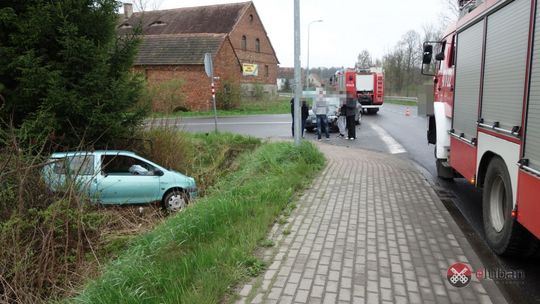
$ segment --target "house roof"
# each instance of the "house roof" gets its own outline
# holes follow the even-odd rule
[[[200,65],[204,63],[204,53],[211,53],[215,56],[226,38],[226,34],[181,34],[179,35],[145,35],[141,44],[134,64],[135,66],[148,65]]]
[[[240,3],[236,3],[182,8],[134,13],[130,18],[121,22],[122,25],[119,30],[120,33],[131,30],[124,27],[129,26],[135,27],[142,24],[143,31],[143,35],[176,34],[205,33],[230,33],[239,19],[252,2],[244,2]]]

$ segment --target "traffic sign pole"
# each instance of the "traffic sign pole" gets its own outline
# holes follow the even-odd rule
[[[212,95],[213,103],[214,117],[215,129],[215,133],[218,133],[217,120],[217,111],[216,104],[215,89],[214,78],[212,74]]]
[[[211,53],[205,53],[204,60],[205,71],[207,75],[211,80],[211,89],[213,105],[214,115],[215,130],[216,134],[218,132],[217,121],[217,110],[216,106],[215,87],[215,82],[214,84],[215,79],[219,79],[219,77],[214,77],[214,72],[213,68],[212,55]]]

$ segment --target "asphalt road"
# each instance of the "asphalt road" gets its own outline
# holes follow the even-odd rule
[[[330,144],[370,150],[393,154],[399,157],[406,158],[413,160],[424,174],[427,180],[432,183],[442,200],[464,232],[474,249],[481,258],[485,268],[490,269],[521,270],[525,272],[526,281],[521,284],[498,284],[510,303],[540,303],[540,264],[538,260],[527,260],[511,258],[501,258],[492,253],[483,239],[484,233],[482,221],[482,196],[480,191],[469,184],[463,179],[456,179],[452,182],[441,180],[436,177],[436,170],[434,158],[434,145],[427,145],[426,136],[427,118],[417,116],[416,107],[409,108],[410,116],[406,115],[407,107],[389,104],[385,104],[382,110],[376,115],[363,115],[361,124],[357,129],[357,140],[351,141],[337,137],[337,133],[331,133]],[[218,118],[218,131],[237,133],[262,138],[285,139],[292,139],[291,130],[291,117],[288,113],[281,115],[265,115],[230,117]],[[214,118],[188,118],[178,122],[173,119],[167,120],[171,124],[179,123],[179,128],[191,132],[214,132]],[[305,133],[305,139],[316,140],[316,135],[312,133]]]

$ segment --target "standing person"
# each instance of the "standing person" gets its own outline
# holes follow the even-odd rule
[[[348,139],[351,140],[355,140],[356,138],[356,131],[355,118],[356,114],[357,102],[354,98],[350,97],[348,97],[346,103],[346,121],[348,133]]]
[[[325,132],[326,140],[329,140],[328,120],[327,118],[328,108],[328,104],[323,94],[323,90],[320,90],[318,96],[313,104],[313,111],[317,118],[317,136],[319,141],[321,140],[321,136],[322,128],[324,128]]]
[[[302,137],[304,137],[304,133],[306,121],[309,115],[309,110],[307,104],[305,100],[302,100],[301,115]]]
[[[339,130],[339,137],[343,138],[345,137],[346,125],[346,105],[347,104],[343,103],[340,108],[339,111],[339,115],[337,123]]]

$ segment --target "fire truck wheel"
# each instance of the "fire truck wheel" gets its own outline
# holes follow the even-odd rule
[[[492,249],[496,253],[500,255],[521,256],[532,256],[537,250],[537,244],[530,233],[523,228],[512,215],[513,205],[513,197],[510,177],[503,159],[495,156],[490,163],[487,170],[483,191],[483,220],[487,243]]]

